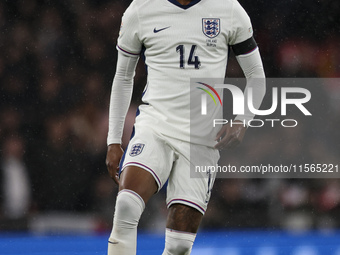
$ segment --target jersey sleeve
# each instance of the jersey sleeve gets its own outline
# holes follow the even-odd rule
[[[258,110],[260,106],[265,95],[266,89],[266,84],[265,75],[261,58],[258,48],[250,53],[236,56],[236,58],[242,69],[247,80],[247,84],[245,90],[245,98],[247,98],[247,102],[249,98],[248,91],[252,90],[252,104],[254,109]],[[253,114],[249,107],[249,104],[245,102],[244,109],[244,114],[236,116],[235,120],[240,120],[243,122],[247,123],[254,118],[255,114]]]
[[[233,45],[241,43],[249,39],[253,36],[253,32],[252,25],[250,19],[248,15],[241,5],[240,5],[238,1],[235,0],[234,3],[232,11],[232,21],[231,19],[232,30],[229,41],[229,45]]]
[[[135,69],[138,61],[138,57],[134,57],[129,55],[118,52],[118,57],[116,71],[112,86],[110,101],[109,114],[109,127],[107,141],[107,145],[114,144],[120,144],[123,132],[124,125],[125,119],[131,100],[133,88],[133,78],[135,73]]]
[[[138,16],[138,12],[136,7],[133,2],[127,9],[123,15],[117,45],[117,49],[126,54],[133,56],[139,56],[142,46],[142,42],[140,40],[140,24]]]

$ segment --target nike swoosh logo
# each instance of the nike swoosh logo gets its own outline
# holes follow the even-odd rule
[[[153,31],[155,33],[157,33],[166,29],[170,28],[172,26],[167,26],[169,27],[165,27],[157,30],[155,27]]]
[[[109,241],[109,243],[114,244],[118,244],[120,242],[115,242]]]

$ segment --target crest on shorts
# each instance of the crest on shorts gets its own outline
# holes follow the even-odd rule
[[[220,19],[218,18],[203,18],[202,21],[202,29],[204,34],[209,38],[213,38],[217,36],[220,32]]]
[[[137,144],[133,144],[130,151],[129,155],[132,156],[136,156],[142,153],[143,149],[145,145],[146,144],[138,143]]]

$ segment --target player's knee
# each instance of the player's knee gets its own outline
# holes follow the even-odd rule
[[[130,228],[137,227],[140,217],[145,207],[144,201],[142,199],[138,194],[131,190],[123,189],[125,190],[120,191],[117,197],[115,212],[114,217],[114,225],[117,227]]]
[[[197,234],[190,233],[186,233],[172,232],[172,230],[167,229],[166,232],[166,240],[165,249],[163,255],[189,255],[192,249],[193,243],[195,239],[196,235]]]
[[[190,254],[191,249],[192,247],[192,243],[187,242],[189,241],[182,240],[178,240],[175,242],[166,244],[166,255],[185,255]]]

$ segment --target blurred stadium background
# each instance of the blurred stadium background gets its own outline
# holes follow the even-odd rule
[[[0,254],[93,254],[105,254],[107,234],[110,229],[117,188],[107,175],[105,163],[109,95],[115,69],[116,53],[115,46],[122,13],[131,1],[105,0],[1,0],[0,5],[0,229]],[[266,255],[293,254],[299,255],[340,254],[340,179],[228,179],[217,180],[210,206],[204,219],[193,254],[229,254],[233,255],[256,254]],[[338,78],[340,74],[340,2],[333,0],[312,1],[302,0],[253,1],[239,0],[252,19],[256,39],[259,45],[268,77],[291,77]],[[230,160],[237,162],[245,159],[251,164],[270,158],[285,164],[303,161],[307,163],[320,163],[335,159],[339,162],[340,154],[340,87],[338,82],[331,82],[324,85],[320,93],[312,95],[315,109],[320,103],[326,111],[323,120],[314,119],[307,124],[288,131],[278,138],[274,129],[254,136],[248,135],[240,148],[230,153]],[[163,190],[150,201],[141,221],[140,254],[161,254],[166,213]],[[132,105],[127,117],[124,140],[124,147],[129,139],[135,113],[145,81],[144,65],[140,63],[137,71]],[[241,77],[242,73],[232,55],[228,67],[228,77]],[[260,139],[261,147],[256,147]]]

